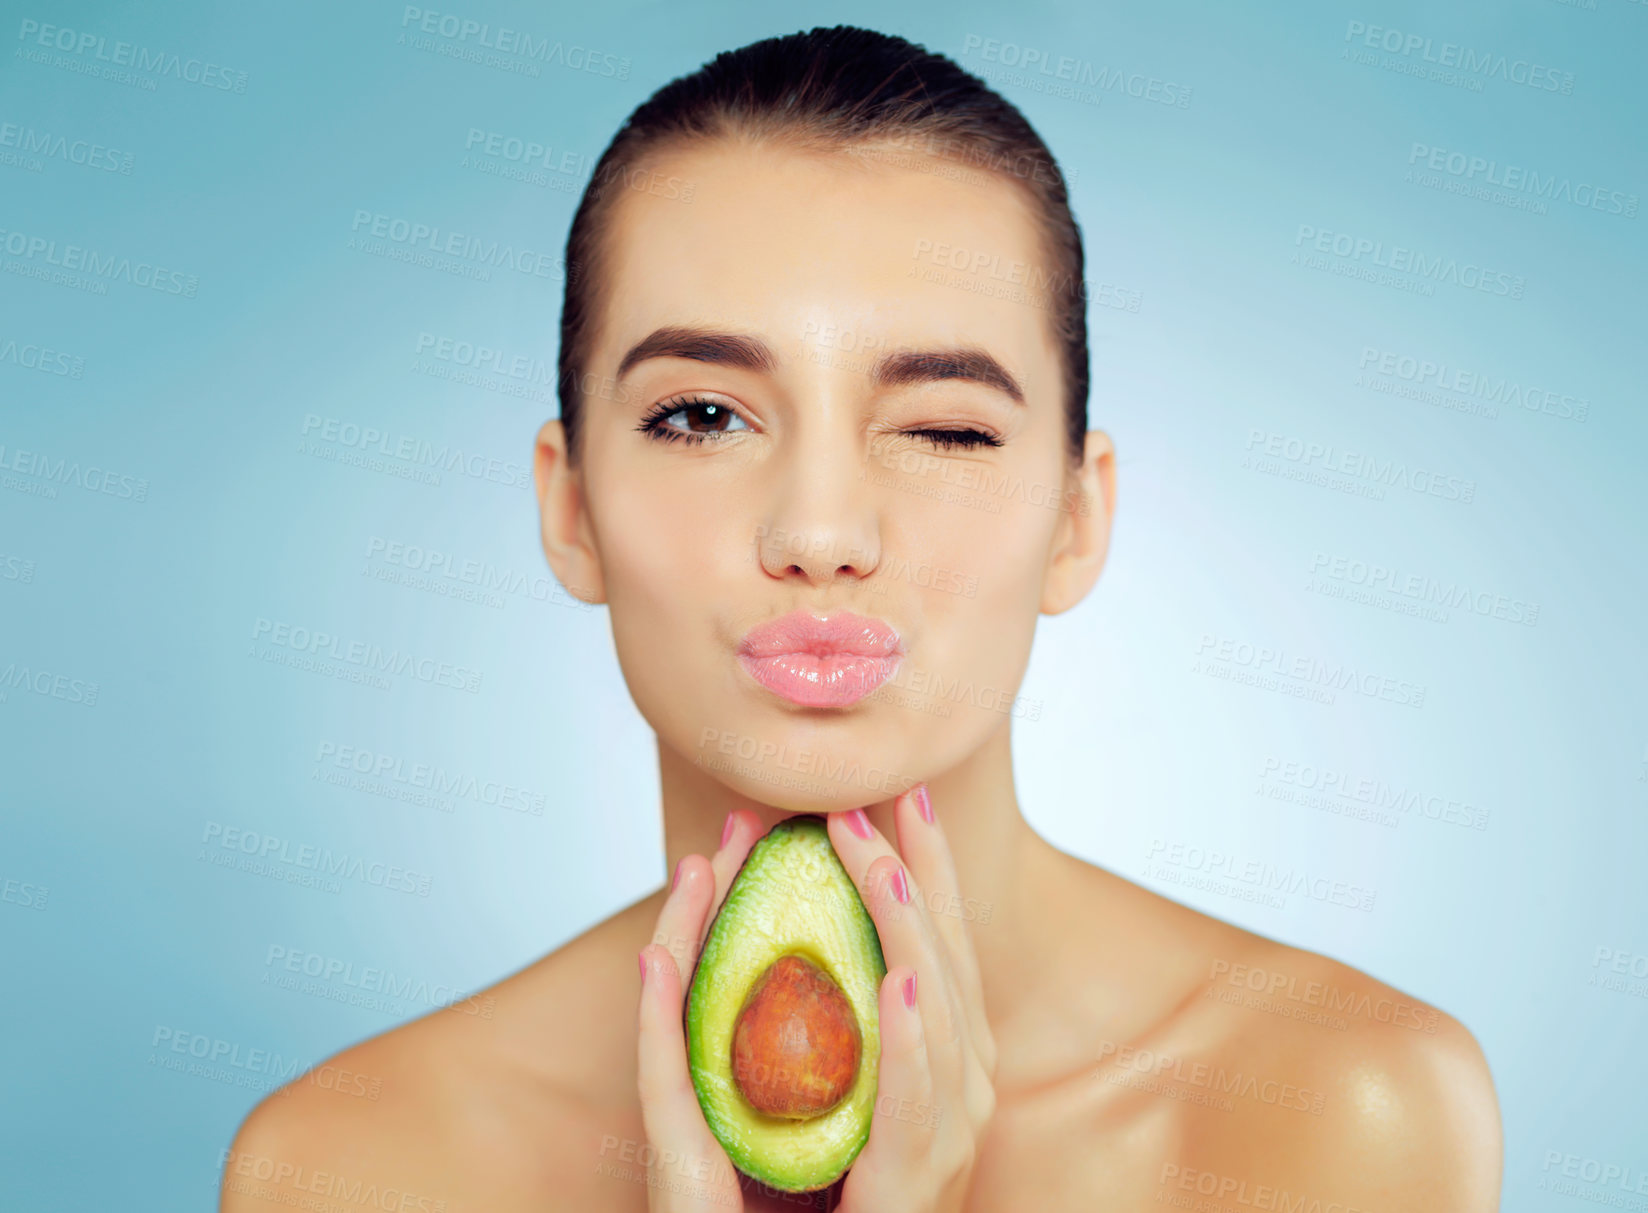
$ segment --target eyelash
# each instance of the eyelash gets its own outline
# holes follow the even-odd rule
[[[664,425],[664,420],[678,413],[700,408],[724,409],[733,416],[739,416],[733,409],[719,402],[690,397],[666,400],[653,407],[635,428],[651,439],[663,442],[683,441],[695,445],[711,439],[714,434],[729,431],[691,432]],[[960,429],[917,429],[903,432],[926,437],[941,449],[999,447],[1003,445],[1001,438],[982,430],[964,428]]]
[[[730,416],[737,416],[736,412],[720,402],[691,397],[666,400],[653,407],[636,428],[650,439],[666,442],[684,441],[690,444],[699,444],[710,438],[710,433],[697,433],[681,430],[662,424],[665,419],[679,413],[694,409],[712,408],[725,410]]]

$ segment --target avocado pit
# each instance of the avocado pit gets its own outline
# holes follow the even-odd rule
[[[821,1115],[837,1104],[852,1086],[860,1061],[861,1035],[851,1004],[833,978],[805,957],[789,953],[776,959],[753,984],[736,1019],[733,1038],[733,1080],[751,1106],[771,1116],[800,1119]]]

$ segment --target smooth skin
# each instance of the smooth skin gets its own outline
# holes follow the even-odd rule
[[[1367,1212],[1497,1209],[1503,1144],[1493,1083],[1478,1043],[1455,1019],[1338,962],[1230,926],[1054,848],[1027,825],[1016,797],[1010,737],[1037,619],[1073,608],[1094,585],[1107,554],[1117,486],[1110,439],[1090,430],[1078,465],[1064,460],[1060,365],[1045,306],[1011,290],[1014,267],[1049,265],[1015,183],[913,158],[794,150],[725,140],[670,152],[651,167],[696,183],[691,203],[634,190],[616,211],[585,407],[583,463],[571,467],[560,421],[543,425],[534,455],[542,540],[556,577],[583,600],[607,604],[625,683],[657,736],[666,862],[679,877],[469,1001],[361,1042],[330,1062],[378,1088],[300,1080],[259,1105],[241,1127],[224,1170],[222,1208],[238,1213],[314,1197],[391,1189],[421,1212],[735,1208],[724,1159],[691,1099],[679,1026],[681,982],[744,854],[769,827],[793,812],[830,813],[830,837],[876,921],[890,970],[880,998],[885,1091],[860,1161],[827,1198],[850,1210],[1252,1209],[1286,1199]],[[734,659],[747,629],[796,608],[874,615],[899,630],[907,656],[890,684],[845,708],[804,709],[761,688]],[[877,383],[875,360],[896,351],[984,350],[1020,384],[1024,402],[974,379]],[[704,355],[647,358],[617,377],[625,351],[663,327],[696,327],[761,341],[763,355],[738,366]],[[675,410],[655,426],[708,435],[701,443],[661,441],[637,430],[655,407],[690,394],[717,407]],[[1153,810],[1114,802],[1096,770],[1086,811],[1110,818]],[[933,431],[985,431],[1000,444],[958,446]],[[739,1187],[743,1208],[806,1208]],[[913,894],[908,904],[885,895],[895,863]],[[936,822],[922,821],[908,789],[926,787]],[[857,839],[844,818],[861,806],[875,833]],[[917,1008],[903,1006],[901,981],[914,972]],[[935,250],[963,250],[963,272]]]

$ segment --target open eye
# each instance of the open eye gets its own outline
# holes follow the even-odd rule
[[[656,405],[636,428],[654,440],[699,443],[723,434],[738,432],[734,425],[746,430],[750,428],[730,406],[719,402],[697,398],[673,398]],[[698,420],[707,423],[707,428],[699,429],[668,424],[671,419],[683,414],[696,416]]]

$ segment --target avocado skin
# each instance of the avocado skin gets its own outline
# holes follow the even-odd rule
[[[873,921],[829,841],[826,818],[818,814],[799,814],[780,821],[751,847],[710,924],[689,981],[682,1013],[692,1082],[709,1127],[738,1171],[777,1191],[810,1192],[830,1187],[843,1176],[867,1141],[874,1104],[876,1071],[879,1060],[879,1031],[876,994],[887,968]],[[713,1063],[703,1039],[706,1022],[719,1008],[725,1015],[728,1003],[735,1014],[748,988],[714,990],[714,970],[705,966],[727,950],[736,953],[738,935],[722,920],[729,906],[742,904],[748,890],[733,898],[747,875],[760,879],[751,866],[769,863],[773,848],[796,843],[822,843],[821,861],[828,865],[851,920],[838,923],[855,954],[845,958],[868,974],[859,974],[857,999],[841,982],[853,1004],[865,1042],[859,1079],[843,1103],[859,1106],[832,1157],[797,1166],[782,1156],[782,1147],[769,1150],[747,1148],[740,1136],[741,1125],[770,1120],[739,1099],[724,1109],[718,1105],[712,1082],[722,1067]],[[785,1137],[797,1140],[827,1118],[840,1125],[849,1114],[838,1108],[812,1121],[790,1123]]]

